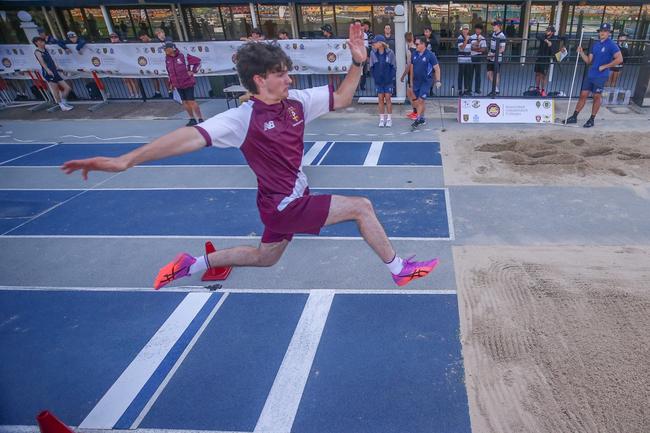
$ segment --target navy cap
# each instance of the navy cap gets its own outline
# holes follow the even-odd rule
[[[602,23],[599,29],[599,31],[607,31],[611,32],[612,28],[612,25],[609,23]]]
[[[499,25],[497,26],[502,26],[502,22],[498,20],[496,20],[492,22],[493,27],[494,26]]]
[[[164,47],[165,49],[170,48],[176,48],[175,44],[171,41],[167,41],[164,43]]]
[[[333,29],[331,25],[330,24],[326,24],[321,27],[321,30],[326,32],[331,33],[333,32]]]
[[[372,43],[382,42],[384,43],[386,42],[386,38],[382,35],[375,35],[371,42]]]

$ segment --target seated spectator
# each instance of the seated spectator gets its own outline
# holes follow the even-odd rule
[[[249,37],[244,37],[240,38],[240,40],[245,41],[257,42],[265,40],[265,38],[260,28],[253,28],[251,32],[251,36]]]
[[[194,75],[198,70],[200,65],[200,58],[188,54],[187,58],[178,50],[173,42],[167,42],[164,46],[166,56],[165,61],[170,83],[170,87],[176,90],[180,96],[181,101],[189,115],[190,119],[186,126],[193,126],[204,121],[199,106],[196,102],[194,96],[194,89],[196,82]]]
[[[45,40],[46,44],[58,44],[59,41],[51,35],[46,33],[44,28],[40,27],[36,29],[38,30],[39,36]]]
[[[326,24],[321,27],[323,38],[328,39],[334,39],[335,37],[334,35],[332,26],[330,24]]]
[[[141,31],[138,37],[139,40],[143,43],[149,43],[153,41],[146,31]]]
[[[66,40],[57,42],[57,45],[64,49],[68,52],[71,50],[67,47],[67,44],[71,44],[75,45],[75,47],[78,53],[81,53],[82,49],[87,43],[85,39],[81,37],[78,37],[76,33],[72,31],[67,32],[67,36]]]
[[[278,39],[281,40],[287,40],[289,39],[289,35],[287,31],[285,30],[280,30],[278,34]]]

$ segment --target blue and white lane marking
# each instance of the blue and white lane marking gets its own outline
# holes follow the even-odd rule
[[[81,423],[78,428],[95,429],[112,429],[119,423],[126,422],[130,426],[124,416],[131,414],[133,422],[177,360],[222,295],[207,293],[189,293],[156,333]]]
[[[260,416],[255,427],[254,432],[290,433],[298,408],[323,331],[331,307],[335,292],[331,289],[311,292],[307,301],[279,370]]]

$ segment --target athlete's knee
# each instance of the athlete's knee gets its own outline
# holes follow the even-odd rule
[[[358,197],[356,200],[357,202],[355,207],[357,212],[357,216],[363,218],[374,214],[374,209],[372,203],[368,198],[364,197]]]

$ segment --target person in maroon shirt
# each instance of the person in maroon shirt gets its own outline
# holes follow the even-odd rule
[[[85,180],[92,170],[118,172],[142,163],[195,151],[207,146],[240,148],[258,181],[257,206],[265,229],[258,247],[240,246],[216,251],[206,256],[196,257],[183,252],[160,270],[154,282],[154,287],[158,289],[179,278],[200,272],[210,267],[241,266],[272,266],[279,260],[295,233],[319,234],[322,227],[346,221],[355,221],[364,239],[388,267],[396,284],[402,286],[415,279],[425,276],[437,266],[438,259],[421,262],[400,258],[396,253],[374,211],[372,204],[367,198],[336,195],[310,195],[306,176],[302,171],[303,143],[305,124],[330,111],[350,105],[361,75],[361,67],[367,56],[362,29],[358,23],[350,26],[349,46],[354,61],[337,92],[327,86],[303,90],[289,90],[291,79],[288,73],[292,67],[291,60],[277,44],[249,43],[242,46],[236,54],[237,71],[243,86],[252,93],[251,99],[240,106],[221,113],[196,126],[180,128],[126,154],[114,158],[100,157],[69,161],[63,164],[62,170],[68,174],[80,169]]]

